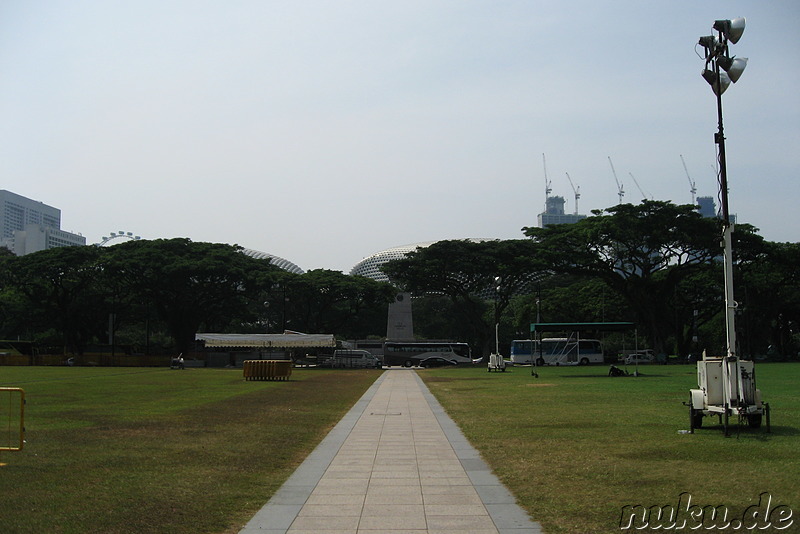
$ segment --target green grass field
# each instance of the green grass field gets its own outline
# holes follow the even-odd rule
[[[22,452],[0,452],[0,527],[1,533],[237,533],[378,376],[380,371],[296,370],[289,382],[245,382],[241,370],[187,369],[0,367],[0,386],[22,387],[26,393],[27,444]],[[678,503],[680,493],[690,493],[695,504],[727,507],[734,519],[768,491],[774,501],[799,513],[800,364],[762,364],[757,366],[758,384],[772,407],[772,433],[746,428],[728,438],[710,421],[692,436],[678,432],[688,428],[688,408],[681,405],[696,382],[694,366],[642,366],[643,377],[608,378],[606,367],[542,367],[539,378],[530,377],[530,368],[514,368],[504,373],[487,373],[484,367],[426,370],[419,373],[494,470],[548,534],[617,532],[623,505],[661,506]],[[14,432],[0,424],[0,446]],[[7,419],[0,405],[0,421]],[[798,531],[798,525],[780,532]]]
[[[379,371],[349,371],[295,370],[290,382],[244,382],[241,370],[207,369],[172,370],[143,368],[0,367],[0,386],[23,388],[26,396],[25,422],[27,442],[22,452],[0,452],[0,498],[0,533],[236,533],[267,501],[273,493],[379,375]],[[0,406],[0,446],[8,443],[8,406]]]
[[[430,389],[522,505],[548,534],[618,532],[623,505],[660,506],[677,505],[681,492],[690,494],[693,504],[727,507],[731,519],[740,518],[747,507],[759,503],[760,493],[769,492],[775,505],[784,504],[794,510],[794,526],[781,532],[800,532],[800,389],[800,364],[757,364],[758,385],[772,409],[771,434],[764,429],[734,428],[731,437],[725,438],[716,418],[706,418],[703,428],[691,435],[678,432],[689,428],[688,408],[681,404],[688,399],[689,389],[698,387],[694,365],[640,366],[641,377],[607,377],[608,367],[540,367],[538,379],[531,376],[530,368],[517,367],[503,373],[487,373],[485,369],[439,369],[420,372]]]

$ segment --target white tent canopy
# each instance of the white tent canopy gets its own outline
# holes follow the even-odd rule
[[[333,334],[234,334],[209,333],[197,333],[195,340],[204,342],[206,347],[235,347],[292,349],[297,348],[313,348],[336,347],[336,341]]]

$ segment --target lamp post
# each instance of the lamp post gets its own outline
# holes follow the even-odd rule
[[[533,335],[529,332],[529,336],[531,340],[531,376],[538,378],[539,376],[537,370],[535,351],[534,347],[537,345],[533,341]],[[539,283],[537,281],[535,302],[536,306],[536,325],[540,324],[541,320],[541,288]],[[539,334],[539,351],[541,355],[541,337]]]
[[[736,362],[735,312],[737,305],[734,299],[733,286],[733,273],[732,240],[733,225],[730,220],[728,197],[727,171],[722,106],[722,94],[732,82],[736,83],[747,65],[747,59],[731,56],[729,52],[729,44],[736,44],[743,33],[745,26],[745,18],[737,18],[728,20],[715,20],[713,28],[718,34],[701,37],[698,42],[705,50],[705,67],[701,75],[710,85],[716,97],[718,121],[718,130],[715,136],[715,142],[718,146],[720,199],[721,203],[723,232],[726,338],[726,353],[723,359],[723,383],[729,384],[729,362]],[[732,388],[725,387],[724,399],[725,409],[724,413],[726,434],[728,425],[728,410],[731,406]]]
[[[499,345],[499,326],[500,320],[498,312],[498,302],[500,297],[500,293],[502,289],[502,277],[497,276],[494,278],[495,284],[495,295],[494,308],[495,330],[495,353],[498,357],[500,356]]]

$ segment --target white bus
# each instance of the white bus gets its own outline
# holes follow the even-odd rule
[[[514,340],[511,344],[511,360],[514,364],[559,365],[585,365],[604,362],[602,346],[599,340],[593,339],[561,338],[545,338],[540,340]]]
[[[451,342],[384,342],[384,364],[388,366],[401,366],[410,367],[418,365],[421,360],[431,357],[439,357],[454,361],[459,364],[466,363],[472,364],[471,351],[469,345],[465,343]]]

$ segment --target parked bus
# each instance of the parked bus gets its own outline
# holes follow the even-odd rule
[[[593,363],[604,363],[604,357],[600,340],[592,339],[559,338],[545,338],[540,340],[514,340],[511,344],[511,361],[515,364],[531,364],[535,362],[538,365],[587,365]]]
[[[384,365],[391,366],[401,366],[410,367],[418,365],[421,360],[431,357],[439,357],[454,361],[459,364],[464,363],[472,363],[471,351],[468,344],[455,342],[385,342],[384,347]]]

